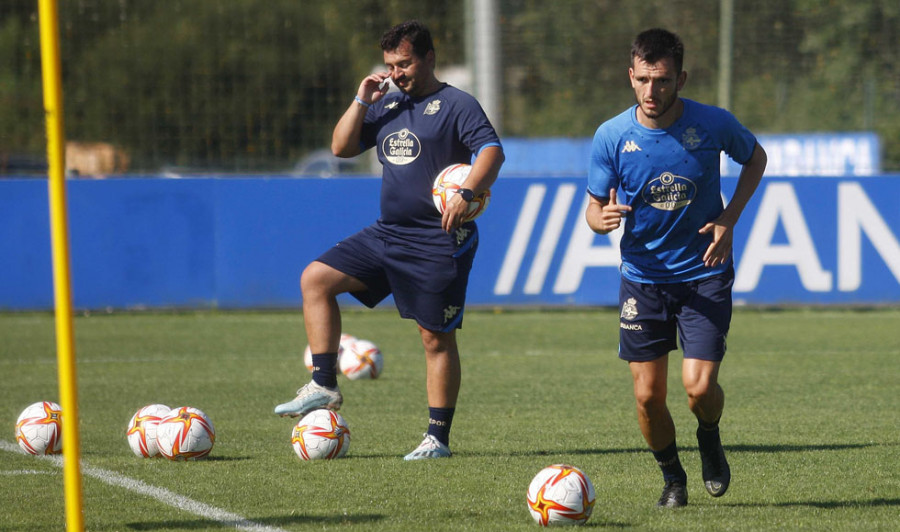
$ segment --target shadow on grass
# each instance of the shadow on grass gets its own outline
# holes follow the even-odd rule
[[[783,445],[773,444],[746,444],[724,445],[726,452],[775,453],[822,451],[834,451],[858,449],[877,446],[881,444],[871,443],[864,443],[860,444],[819,444],[799,445],[787,444]],[[455,456],[499,456],[503,457],[564,455],[566,454],[581,455],[630,454],[648,452],[646,447],[614,448],[599,448],[539,450],[517,452],[501,451],[503,450],[480,452],[461,452]],[[698,451],[697,446],[679,446],[679,450],[688,451]]]
[[[633,528],[635,525],[631,523],[627,523],[607,521],[597,521],[592,517],[588,522],[583,525],[579,526],[579,528],[597,528],[612,529],[619,528],[623,529],[628,528]]]
[[[462,458],[499,457],[513,457],[546,456],[570,454],[606,454],[629,453],[641,453],[646,452],[646,449],[636,449],[589,449],[567,450],[545,450],[523,451],[487,451],[483,452],[471,451],[454,452],[452,456]],[[402,460],[404,456],[403,454],[354,454],[350,453],[343,460],[393,459],[394,458]]]
[[[251,524],[270,526],[274,527],[305,524],[328,525],[347,525],[379,522],[384,519],[384,515],[372,514],[363,514],[359,515],[322,516],[302,515],[297,515],[252,519],[245,521],[222,521],[217,523],[223,527],[246,527]],[[203,519],[150,522],[133,522],[125,525],[131,530],[208,530],[214,521]]]
[[[454,456],[464,458],[475,457],[517,457],[571,455],[639,454],[648,452],[647,447],[615,448],[598,448],[564,449],[517,451],[499,450],[454,452]],[[799,445],[787,444],[783,445],[773,444],[746,444],[724,445],[726,452],[771,453],[805,452],[814,451],[836,451],[858,449],[883,445],[876,443],[864,443],[862,444],[819,444]],[[403,458],[404,454],[390,454],[386,453],[370,454],[355,454],[351,452],[344,460],[358,460]],[[679,451],[699,451],[697,446],[679,446]]]
[[[839,501],[799,501],[768,503],[730,503],[722,504],[722,506],[739,507],[812,507],[824,509],[839,509],[850,508],[873,507],[891,507],[900,506],[900,499],[876,498],[878,499],[849,501],[845,500]]]
[[[880,444],[872,443],[860,443],[858,444],[850,443],[848,444],[807,444],[803,445],[787,444],[783,445],[775,444],[748,444],[724,445],[725,451],[738,452],[751,452],[768,453],[791,452],[824,451],[835,451],[859,449],[878,446]],[[696,446],[692,449],[697,450]]]
[[[253,460],[255,457],[247,456],[207,456],[198,461],[211,462],[218,462],[216,461],[227,462],[236,461]]]

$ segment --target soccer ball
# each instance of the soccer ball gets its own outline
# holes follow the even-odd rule
[[[209,454],[215,442],[215,429],[213,424],[206,414],[197,408],[183,406],[173,409],[157,423],[157,444],[160,454],[170,460],[176,461],[193,460],[205,457]]]
[[[161,419],[169,414],[171,408],[162,404],[152,404],[140,408],[131,419],[128,425],[126,433],[128,443],[135,455],[142,457],[154,457],[160,455],[157,443],[157,428]]]
[[[434,204],[440,214],[442,215],[451,196],[459,190],[471,171],[471,165],[461,163],[448,166],[439,173],[434,182],[432,191]],[[464,218],[465,222],[474,220],[480,216],[488,206],[490,198],[490,190],[485,190],[476,196],[469,204],[467,213]]]
[[[348,334],[341,334],[338,354],[338,359],[335,366],[340,369],[340,360],[343,353],[348,347],[351,344],[357,339],[356,337]],[[307,345],[304,352],[304,363],[309,372],[313,372],[312,354],[310,346]]]
[[[383,355],[379,348],[373,343],[367,340],[359,339],[349,345],[340,358],[340,366],[341,372],[351,380],[364,379],[376,379],[382,373],[383,365]]]
[[[595,499],[595,490],[589,478],[580,469],[567,465],[557,464],[542,469],[533,479],[528,489],[527,496],[528,509],[535,521],[542,526],[559,525],[583,525],[591,515]]]
[[[44,401],[34,403],[25,408],[19,416],[15,428],[15,434],[17,442],[21,448],[32,455],[57,454],[62,451],[62,430],[61,426],[62,418],[61,406],[54,402]]]
[[[313,460],[341,458],[346,454],[350,445],[350,431],[344,418],[336,412],[324,409],[319,409],[311,412],[302,418],[293,429],[291,441],[293,449],[299,458],[306,461]]]

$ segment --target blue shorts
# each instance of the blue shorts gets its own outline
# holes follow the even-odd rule
[[[730,268],[726,272],[701,279],[687,282],[663,284],[638,283],[622,278],[619,295],[620,315],[620,333],[619,356],[623,360],[641,362],[654,360],[677,349],[676,334],[681,343],[684,357],[712,361],[722,361],[726,350],[726,339],[732,315],[732,287],[734,280],[734,270]]]
[[[426,330],[448,332],[462,326],[468,279],[478,242],[477,227],[473,224],[468,224],[453,235],[439,234],[440,244],[432,246],[397,235],[375,224],[345,239],[321,255],[317,260],[359,280],[367,286],[367,290],[350,294],[370,309],[392,294],[401,317],[414,320]]]

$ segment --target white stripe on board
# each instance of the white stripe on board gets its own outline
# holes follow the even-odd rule
[[[82,461],[82,474],[97,479],[111,485],[121,487],[142,495],[150,497],[168,505],[236,529],[257,532],[287,532],[282,529],[268,526],[251,521],[241,516],[177,494],[166,489],[153,486],[139,480],[130,478],[112,471],[85,465]],[[19,446],[0,439],[0,450],[25,454]],[[63,463],[62,455],[53,456],[35,456],[37,458],[49,461],[58,467],[62,467]]]

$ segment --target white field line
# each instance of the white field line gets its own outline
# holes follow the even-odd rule
[[[241,516],[177,494],[166,489],[153,486],[139,480],[130,478],[112,471],[85,465],[82,461],[82,474],[96,479],[113,486],[121,487],[139,494],[153,498],[163,503],[201,517],[241,530],[257,532],[287,532],[282,529],[265,525],[251,521]],[[4,440],[0,440],[0,450],[25,454],[18,445],[10,443]],[[57,456],[35,456],[37,458],[49,461],[58,467],[63,467],[63,457]]]

